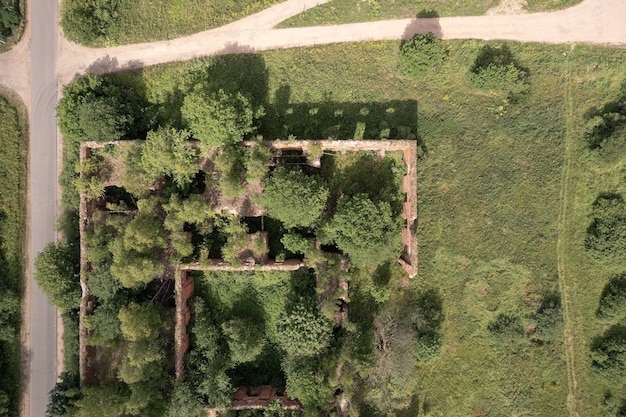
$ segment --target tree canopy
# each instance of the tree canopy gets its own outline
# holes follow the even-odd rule
[[[120,100],[115,96],[96,96],[88,95],[82,101],[77,111],[79,125],[84,135],[84,139],[99,142],[114,141],[123,138],[128,132],[133,118],[125,111],[125,107]]]
[[[401,233],[399,221],[394,217],[389,203],[385,202],[374,203],[364,194],[358,194],[350,198],[343,196],[339,198],[335,214],[323,230],[324,238],[335,243],[350,259],[356,266],[378,265],[388,260],[398,257],[401,252]]]
[[[204,154],[210,148],[242,141],[245,135],[254,131],[253,121],[263,113],[258,110],[254,111],[250,102],[242,93],[228,94],[221,89],[216,92],[209,93],[201,90],[191,93],[185,97],[181,111],[183,122],[193,131],[193,136],[202,143]]]
[[[190,131],[178,130],[171,128],[160,128],[155,131],[149,131],[141,154],[141,166],[147,178],[152,182],[166,175],[171,176],[174,182],[180,187],[184,187],[190,183],[198,170],[196,154],[196,150],[193,145],[189,142],[191,135]]]
[[[52,304],[64,312],[78,307],[80,303],[81,293],[79,282],[79,272],[78,268],[79,262],[75,249],[64,243],[49,243],[44,247],[43,251],[38,254],[35,260],[35,279],[42,290],[49,298]]]
[[[286,227],[310,227],[320,220],[329,195],[328,187],[321,179],[304,174],[301,170],[278,167],[266,182],[262,195],[259,199],[261,204],[268,210],[270,216],[282,221]]]
[[[309,307],[302,301],[295,304],[291,311],[282,317],[277,326],[277,336],[279,345],[291,356],[310,356],[320,352],[328,346],[330,335],[332,328],[331,324]]]

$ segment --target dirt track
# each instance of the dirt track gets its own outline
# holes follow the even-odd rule
[[[112,48],[99,49],[87,48],[65,41],[61,42],[59,61],[59,77],[65,83],[73,77],[90,69],[100,73],[123,68],[132,68],[166,62],[191,59],[195,57],[223,53],[247,52],[342,42],[407,38],[416,33],[432,32],[444,39],[474,38],[483,39],[501,39],[553,43],[573,43],[580,42],[616,45],[626,45],[626,26],[622,19],[626,14],[626,0],[588,0],[572,8],[556,12],[516,15],[501,15],[428,19],[405,19],[351,24],[281,29],[271,29],[275,24],[305,9],[327,1],[289,0],[257,14],[220,28],[173,40],[153,43],[128,45]]]

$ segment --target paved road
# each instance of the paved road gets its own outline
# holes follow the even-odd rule
[[[48,0],[31,0],[31,72],[30,83],[31,87],[30,150],[30,256],[31,262],[29,266],[32,272],[32,260],[47,242],[54,241],[56,236],[55,229],[57,210],[57,131],[55,119],[55,109],[57,98],[57,73],[56,69],[58,45],[57,40],[57,2]],[[57,375],[57,358],[56,311],[49,303],[32,279],[31,273],[30,333],[29,417],[44,417],[48,399],[48,393],[55,383]]]

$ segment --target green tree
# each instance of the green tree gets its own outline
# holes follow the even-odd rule
[[[183,199],[177,194],[172,194],[168,203],[164,204],[163,208],[167,215],[164,222],[164,227],[170,232],[181,230],[185,224],[196,225],[210,233],[212,229],[214,214],[209,204],[205,201],[201,195],[196,194],[192,194],[189,198]]]
[[[300,357],[298,358],[289,358],[283,363],[283,367],[286,377],[286,390],[288,395],[292,398],[298,399],[303,405],[305,409],[322,410],[327,410],[332,407],[335,388],[329,384],[323,373],[320,369],[319,363],[316,359],[307,357]]]
[[[353,264],[360,267],[370,265],[375,266],[398,257],[401,252],[401,229],[399,219],[394,217],[390,205],[386,202],[373,203],[366,194],[358,194],[350,198],[343,196],[339,198],[334,216],[323,228],[322,233],[323,240],[332,241],[348,256]]]
[[[60,242],[58,243],[50,243],[45,246],[42,252],[38,254],[35,260],[35,279],[42,290],[49,298],[52,304],[64,312],[79,307],[81,296],[81,292],[79,282],[79,260],[75,249],[64,243]]]
[[[143,383],[153,381],[159,381],[163,376],[165,355],[162,343],[158,340],[151,340],[143,339],[128,344],[125,353],[118,371],[118,378],[128,384]]]
[[[191,134],[189,131],[182,130],[178,130],[171,128],[160,128],[156,131],[152,131],[148,132],[145,143],[142,149],[141,158],[141,166],[147,178],[152,182],[157,180],[165,175],[171,176],[174,182],[181,188],[190,184],[193,178],[199,170],[195,147],[189,142]]]
[[[66,372],[63,372],[60,377],[60,381],[57,382],[49,394],[49,400],[46,412],[46,417],[61,417],[67,415],[73,407],[75,402],[79,399],[81,394],[78,375],[70,374]]]
[[[108,302],[98,306],[92,314],[85,317],[85,327],[93,332],[89,336],[88,340],[90,345],[103,346],[111,346],[120,340],[122,336],[120,320],[118,316],[120,308],[119,303],[113,302]]]
[[[86,387],[82,389],[82,398],[76,402],[76,410],[75,417],[93,417],[95,409],[99,417],[123,417],[125,414],[125,404],[129,396],[129,393],[125,386],[118,385],[99,385],[95,386]]]
[[[112,299],[116,295],[120,288],[119,281],[114,278],[110,270],[110,264],[106,263],[104,264],[99,264],[89,272],[88,281],[89,292],[98,298],[100,302],[106,302]]]
[[[433,33],[429,33],[425,35],[419,34],[414,35],[411,39],[406,41],[401,44],[399,58],[399,66],[403,73],[417,79],[424,77],[432,67],[441,64],[445,57],[445,50],[441,41],[435,37]]]
[[[116,96],[87,96],[82,101],[77,111],[79,126],[84,136],[84,140],[92,140],[98,142],[102,142],[119,140],[126,136],[133,121],[132,116],[127,112],[126,108]]]
[[[253,125],[254,119],[259,117],[263,114],[262,109],[254,110],[249,100],[243,94],[230,95],[221,90],[211,93],[200,91],[193,92],[185,97],[181,111],[183,121],[191,130],[195,138],[199,140],[203,146],[202,153],[207,156],[209,149],[227,144],[232,144],[242,141],[245,135],[252,133],[255,129]]]
[[[125,339],[129,341],[137,341],[145,339],[150,340],[156,339],[158,335],[167,330],[169,326],[168,322],[163,312],[154,305],[149,303],[139,304],[132,302],[128,306],[120,308],[118,316],[120,321],[121,330]]]
[[[265,346],[265,340],[261,331],[260,333],[258,323],[249,320],[238,318],[226,322],[222,324],[222,329],[227,339],[228,344],[232,361],[236,364],[250,362],[257,358]]]
[[[168,412],[170,417],[203,417],[206,415],[206,411],[202,403],[188,382],[182,381],[175,381],[172,388],[172,392],[170,398],[170,404]]]
[[[246,174],[246,182],[250,183],[258,180],[262,180],[266,178],[269,170],[269,163],[272,155],[270,149],[262,144],[259,143],[246,149],[246,160],[245,164]]]
[[[310,356],[319,353],[325,349],[328,345],[332,328],[332,324],[317,313],[312,306],[309,306],[302,300],[296,304],[288,314],[283,314],[277,325],[276,332],[279,346],[286,351],[289,356]]]
[[[320,220],[329,195],[328,187],[321,179],[304,174],[301,170],[291,170],[280,166],[266,182],[263,192],[259,198],[259,203],[268,210],[269,215],[283,222],[286,227],[310,227]]]
[[[374,320],[375,329],[373,342],[375,355],[374,364],[374,369],[367,373],[366,380],[367,391],[366,400],[380,415],[393,416],[398,408],[401,408],[406,399],[414,393],[417,385],[416,370],[416,363],[414,352],[416,341],[415,331],[411,328],[410,323],[403,314],[407,313],[394,304],[389,303],[382,306]]]

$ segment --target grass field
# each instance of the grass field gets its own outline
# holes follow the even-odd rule
[[[491,8],[500,4],[500,0],[455,0],[449,1],[427,0],[333,0],[325,4],[310,9],[281,23],[280,27],[310,26],[314,25],[347,23],[397,18],[458,16],[483,15]],[[528,0],[525,9],[530,12],[554,10],[572,6],[583,0]]]
[[[25,227],[26,221],[26,195],[27,133],[25,129],[26,117],[17,103],[8,95],[0,95],[0,146],[3,151],[0,157],[0,177],[4,178],[0,185],[0,350],[2,357],[0,364],[0,406],[6,407],[8,416],[17,416],[19,403],[19,385],[20,347],[19,328],[21,313],[20,301],[22,292]]]
[[[427,410],[434,416],[499,416],[504,415],[567,416],[568,378],[563,326],[568,329],[568,345],[573,358],[570,376],[576,378],[575,400],[569,404],[582,416],[602,415],[602,400],[607,387],[591,373],[588,345],[604,328],[594,317],[600,292],[614,270],[598,265],[584,253],[583,241],[591,204],[600,191],[624,191],[624,159],[610,164],[598,162],[582,145],[582,130],[587,109],[618,99],[618,87],[626,80],[624,51],[599,48],[507,43],[516,59],[530,73],[530,93],[513,102],[500,93],[475,90],[465,76],[482,47],[496,44],[470,40],[446,42],[448,57],[438,69],[419,82],[405,77],[396,69],[398,42],[363,43],[225,57],[152,67],[143,71],[112,76],[116,81],[137,88],[157,110],[161,122],[179,123],[180,98],[200,77],[227,89],[242,90],[267,109],[259,131],[271,139],[291,134],[323,137],[325,131],[340,137],[350,136],[350,124],[362,123],[361,130],[369,137],[412,135],[418,136],[422,153],[419,162],[419,276],[411,283],[417,290],[435,289],[442,295],[445,317],[441,357],[420,367],[420,388],[414,400],[416,409]],[[548,296],[560,299],[568,320],[564,325],[560,313],[547,335],[535,334],[538,310]],[[501,337],[487,329],[501,313],[518,318],[525,333]],[[293,113],[303,114],[306,120],[297,125],[277,123],[288,121]]]
[[[94,42],[89,43],[95,46],[108,46],[124,44],[165,40],[179,37],[221,26],[259,11],[283,0],[223,0],[215,1],[193,0],[177,0],[173,1],[161,0],[134,1],[124,0],[118,3],[115,12],[115,18],[109,21],[105,25],[106,34],[100,37]],[[81,11],[84,6],[84,0],[66,0],[62,9],[63,16]],[[64,31],[72,40],[76,35],[77,27],[64,25]],[[97,30],[93,28],[85,30]]]

